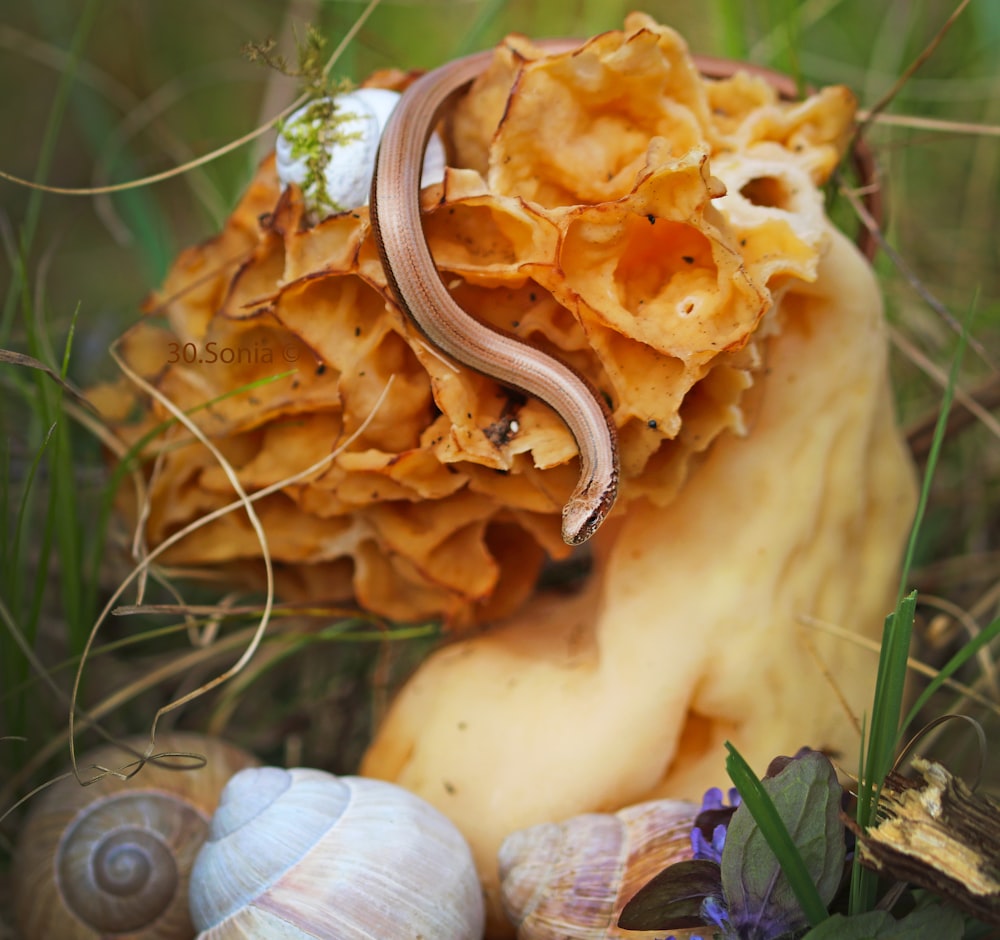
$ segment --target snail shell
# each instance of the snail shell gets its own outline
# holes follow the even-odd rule
[[[251,755],[219,740],[192,734],[160,734],[155,751],[200,754],[208,759],[201,769],[177,771],[150,762],[129,780],[108,776],[85,788],[70,776],[39,795],[21,832],[13,868],[15,912],[24,940],[79,940],[123,934],[132,939],[169,940],[194,936],[186,896],[190,871],[225,783],[234,772],[257,762]],[[96,775],[86,769],[95,764],[114,769],[131,760],[125,750],[108,744],[79,758],[83,778]],[[142,754],[148,740],[131,738],[127,744]]]
[[[700,805],[666,799],[633,805],[614,814],[584,814],[559,823],[542,824],[511,833],[500,846],[499,861],[501,900],[506,915],[517,928],[518,940],[596,940],[606,938],[664,937],[664,931],[652,932],[621,931],[616,925],[622,908],[643,885],[668,865],[693,857],[690,836]],[[679,938],[685,932],[674,931]]]
[[[204,940],[241,937],[322,938],[356,940],[375,938],[443,940],[480,940],[484,927],[484,902],[470,850],[454,824],[426,802],[391,783],[358,777],[338,777],[317,770],[264,767],[240,772],[228,783],[193,871],[190,894],[192,917]]]

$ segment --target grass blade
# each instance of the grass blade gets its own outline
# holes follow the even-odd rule
[[[726,769],[747,808],[775,856],[809,922],[814,926],[828,918],[827,910],[812,879],[799,850],[792,839],[773,802],[758,778],[742,756],[731,743],[726,742],[727,755]]]
[[[895,759],[904,726],[901,721],[908,658],[916,605],[916,592],[905,594],[921,528],[929,499],[931,485],[943,442],[960,367],[968,340],[970,323],[975,307],[973,303],[960,335],[942,400],[902,566],[896,609],[887,618],[884,630],[871,718],[871,728],[864,765],[859,768],[857,823],[865,830],[873,821],[882,784]],[[866,912],[874,907],[877,891],[877,876],[862,867],[856,855],[852,873],[850,912],[854,914]]]

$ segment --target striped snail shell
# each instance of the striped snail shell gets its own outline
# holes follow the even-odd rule
[[[237,937],[348,940],[419,940],[480,940],[484,927],[484,903],[470,849],[453,823],[423,800],[391,783],[358,777],[338,777],[317,770],[264,767],[240,772],[228,783],[211,824],[209,837],[195,861],[191,884],[191,912],[201,940],[226,940]]]
[[[691,833],[700,805],[664,799],[633,805],[614,814],[584,814],[559,823],[547,823],[514,832],[504,840],[499,852],[500,896],[505,914],[517,929],[518,940],[592,940],[664,937],[664,932],[621,931],[616,924],[623,907],[640,888],[670,864],[692,858]]]
[[[109,775],[86,787],[70,776],[39,795],[21,831],[13,867],[15,912],[23,940],[78,940],[123,935],[132,940],[180,940],[195,935],[188,910],[187,889],[193,860],[207,833],[208,823],[226,781],[238,770],[257,762],[251,755],[225,742],[192,734],[159,734],[155,753],[174,752],[204,755],[208,762],[200,769],[174,770],[149,762],[128,780]],[[93,764],[116,769],[132,759],[124,749],[109,744],[78,758],[82,778],[94,777]],[[144,753],[147,738],[127,740],[132,749]]]

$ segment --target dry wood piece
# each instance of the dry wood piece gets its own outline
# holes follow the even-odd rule
[[[911,882],[937,894],[965,912],[987,923],[1000,926],[1000,804],[984,795],[977,794],[939,764],[916,758],[912,764],[922,777],[922,781],[896,774],[889,775],[878,805],[883,820],[864,833],[858,833],[862,863],[885,876]]]

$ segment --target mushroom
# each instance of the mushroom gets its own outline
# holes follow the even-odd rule
[[[636,499],[619,515],[615,531],[599,539],[596,570],[578,595],[549,593],[483,635],[457,641],[428,658],[397,697],[363,762],[362,772],[409,788],[446,813],[470,839],[490,905],[493,935],[501,936],[496,853],[505,836],[523,827],[663,796],[695,800],[709,786],[725,784],[724,741],[732,740],[752,764],[763,769],[774,755],[807,744],[850,761],[858,749],[857,731],[840,703],[846,700],[858,715],[870,699],[877,658],[866,648],[806,627],[804,617],[838,624],[874,638],[891,604],[901,547],[916,495],[911,465],[895,427],[886,374],[887,349],[880,299],[872,272],[851,244],[832,228],[816,282],[789,287],[776,314],[782,329],[766,343],[767,376],[757,385],[758,408],[749,435],[721,437],[671,505],[660,507]]]
[[[875,668],[871,653],[803,627],[804,616],[835,622],[872,636],[891,603],[896,564],[914,500],[913,473],[893,423],[880,299],[868,264],[825,217],[820,187],[836,166],[851,131],[854,101],[846,88],[826,89],[803,102],[784,102],[759,74],[703,80],[679,35],[637,13],[620,30],[604,33],[571,52],[549,53],[520,37],[508,38],[441,124],[452,166],[421,194],[424,233],[453,300],[477,318],[565,361],[605,398],[618,435],[619,503],[593,541],[593,572],[576,594],[537,592],[542,563],[569,557],[558,517],[578,477],[576,443],[553,409],[443,358],[400,311],[372,239],[368,209],[360,204],[312,223],[300,186],[282,188],[268,159],[219,237],[182,254],[147,309],[167,323],[140,322],[121,340],[122,357],[215,440],[248,491],[274,489],[255,503],[285,598],[351,599],[369,611],[400,620],[440,616],[453,631],[488,623],[489,630],[442,649],[423,664],[399,697],[365,758],[364,773],[400,782],[449,814],[472,844],[499,931],[495,850],[511,830],[659,795],[689,799],[722,782],[722,741],[730,738],[757,765],[804,744],[854,755],[856,735],[840,703],[864,708]],[[149,545],[232,500],[230,480],[186,430],[173,424],[145,452],[151,465],[145,532]],[[242,514],[230,512],[170,548],[163,559],[174,566],[216,564],[254,581],[260,551]],[[137,441],[167,415],[157,403],[138,398],[141,421],[128,425],[122,385],[92,395],[127,439]],[[389,73],[375,81],[401,91],[409,78]]]
[[[666,505],[718,435],[746,428],[746,397],[762,364],[759,346],[785,282],[814,277],[824,230],[819,182],[832,170],[850,126],[852,97],[838,88],[802,104],[784,105],[766,81],[748,75],[702,81],[679,35],[638,14],[620,31],[600,35],[573,52],[549,54],[520,37],[509,38],[443,124],[452,157],[443,182],[423,188],[424,230],[453,298],[474,316],[567,362],[610,402],[619,444],[621,505],[641,496]],[[181,254],[138,323],[119,341],[123,360],[215,439],[247,491],[274,488],[256,504],[284,598],[336,602],[352,599],[374,613],[404,622],[436,616],[456,631],[512,614],[530,598],[545,558],[567,558],[558,517],[577,479],[577,443],[552,408],[444,359],[398,309],[377,254],[364,201],[314,222],[306,192],[292,181],[283,188],[268,158],[219,236]],[[143,451],[150,467],[145,535],[150,546],[233,500],[230,479],[211,454],[180,425],[172,422]],[[260,547],[243,512],[232,512],[200,527],[161,557],[173,567],[215,565],[257,585]],[[171,414],[124,382],[93,390],[91,397],[127,441],[138,442]],[[763,205],[750,185],[724,196],[727,154],[751,152],[770,175],[757,187],[780,197]],[[395,92],[410,78],[388,71],[368,82]],[[723,199],[747,203],[730,223],[716,205]],[[283,483],[326,457],[330,460],[303,479]]]

